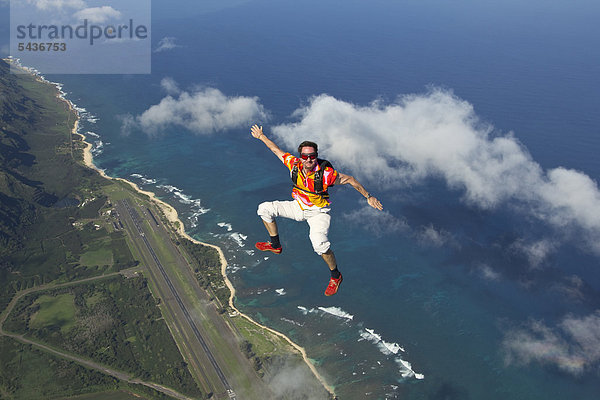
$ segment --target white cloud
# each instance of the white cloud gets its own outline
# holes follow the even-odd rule
[[[133,115],[129,114],[124,114],[126,115],[118,115],[117,117],[121,122],[121,133],[124,135],[129,135],[133,129],[137,128],[137,123],[135,118]]]
[[[165,91],[167,94],[172,95],[176,95],[180,93],[181,91],[178,86],[177,82],[172,78],[168,77],[166,77],[161,80],[161,86]]]
[[[284,363],[278,363],[265,378],[267,384],[271,389],[275,398],[283,398],[293,400],[313,400],[324,399],[329,397],[324,388],[314,377],[305,365],[300,364],[288,360]]]
[[[524,254],[527,258],[532,268],[539,268],[549,255],[556,250],[557,244],[551,240],[545,239],[529,243],[524,242],[526,241],[520,240],[516,241],[511,247],[516,250]]]
[[[359,225],[363,228],[380,237],[387,234],[407,231],[410,229],[407,223],[402,219],[396,217],[385,211],[378,211],[369,206],[365,206],[361,208],[342,215],[345,221]]]
[[[576,275],[571,276],[563,278],[563,281],[552,285],[551,289],[559,293],[565,299],[576,302],[580,302],[584,300],[585,297],[583,291],[584,287],[584,283],[582,279]]]
[[[67,8],[80,9],[86,6],[85,2],[82,0],[26,0],[30,4],[34,4],[37,8],[41,10],[60,9]]]
[[[135,126],[149,133],[155,133],[170,125],[181,126],[198,134],[207,134],[248,125],[254,121],[267,119],[268,115],[256,97],[235,96],[231,97],[226,96],[216,88],[204,88],[191,92],[181,91],[177,97],[169,95],[165,97],[157,104],[152,106],[140,115],[122,117],[123,123],[122,128],[125,132]],[[175,82],[172,80],[164,81],[160,84],[173,90]]]
[[[436,229],[433,225],[429,225],[425,227],[422,227],[416,234],[417,238],[421,244],[433,246],[438,247],[442,247],[450,242],[454,242],[452,235],[448,232],[442,229]]]
[[[600,225],[600,194],[597,183],[588,176],[580,172],[563,168],[557,168],[547,172],[548,179],[538,189],[541,198],[547,202],[551,210],[556,212],[549,213],[546,217],[559,226],[566,226],[570,221],[575,220],[584,227],[590,229],[597,229]]]
[[[103,23],[109,20],[119,18],[121,17],[121,13],[110,6],[103,6],[101,7],[96,7],[86,8],[79,11],[74,14],[75,17],[81,20],[87,19],[90,23]]]
[[[304,106],[294,112],[297,122],[275,126],[272,131],[286,145],[293,148],[304,139],[316,141],[330,160],[336,165],[363,180],[394,188],[415,184],[429,177],[442,177],[449,187],[462,190],[467,203],[486,209],[510,202],[520,205],[526,204],[529,213],[558,227],[578,227],[586,231],[587,242],[600,254],[600,194],[597,183],[581,172],[560,168],[544,171],[512,134],[498,135],[491,127],[478,120],[471,105],[445,90],[433,89],[427,93],[400,97],[393,105],[376,101],[367,106],[358,106],[324,94],[314,97]]]
[[[561,329],[571,337],[585,355],[588,362],[592,361],[595,362],[600,360],[600,311],[597,312],[588,316],[581,318],[577,318],[573,316],[567,316],[560,324]]]
[[[503,343],[503,347],[506,352],[505,361],[509,364],[513,363],[520,364],[528,364],[535,361],[544,364],[556,366],[561,370],[574,375],[579,375],[597,367],[600,361],[600,310],[586,317],[578,318],[571,316],[565,317],[557,327],[553,329],[538,321],[531,321],[524,327],[512,330],[506,333]]]
[[[163,37],[159,42],[156,49],[155,48],[154,52],[160,52],[168,50],[179,47],[183,47],[181,46],[176,44],[175,41],[175,37]]]
[[[476,269],[479,274],[485,279],[491,281],[496,281],[500,279],[501,275],[491,267],[490,266],[485,264],[480,264]]]

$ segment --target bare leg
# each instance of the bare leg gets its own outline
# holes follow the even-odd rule
[[[337,267],[335,256],[332,250],[328,248],[327,252],[326,252],[321,255],[324,260],[327,264],[330,270],[335,270]]]
[[[278,234],[278,229],[275,220],[272,221],[274,222],[266,222],[264,219],[263,222],[270,236],[277,236]]]

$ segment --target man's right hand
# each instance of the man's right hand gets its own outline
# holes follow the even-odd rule
[[[259,127],[259,126],[255,124],[251,128],[251,133],[254,138],[260,139],[264,134],[262,130],[262,126]]]
[[[253,137],[261,140],[283,163],[283,157],[285,153],[272,141],[268,138],[266,136],[263,132],[262,127],[255,124],[251,128],[251,133]]]

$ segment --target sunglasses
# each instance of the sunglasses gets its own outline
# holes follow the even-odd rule
[[[313,160],[317,158],[317,153],[301,153],[300,156],[303,160],[307,160],[308,159]]]

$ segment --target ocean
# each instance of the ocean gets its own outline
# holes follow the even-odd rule
[[[592,1],[383,1],[250,1],[152,2],[152,75],[48,75],[49,80],[63,83],[68,98],[82,109],[81,130],[94,145],[94,163],[109,175],[127,178],[176,207],[190,236],[223,247],[229,263],[228,274],[237,290],[236,306],[260,322],[280,331],[302,346],[340,399],[596,399],[600,390],[600,221],[600,158],[600,44],[600,4]],[[352,187],[332,187],[332,224],[329,235],[344,281],[337,296],[322,296],[330,275],[323,261],[311,250],[306,223],[278,221],[284,252],[278,256],[255,252],[254,242],[268,239],[255,209],[261,201],[291,198],[288,172],[264,145],[250,136],[249,128],[255,121],[284,149],[292,152],[303,138],[320,143],[320,155],[342,171],[355,177],[385,205],[377,214]]]

